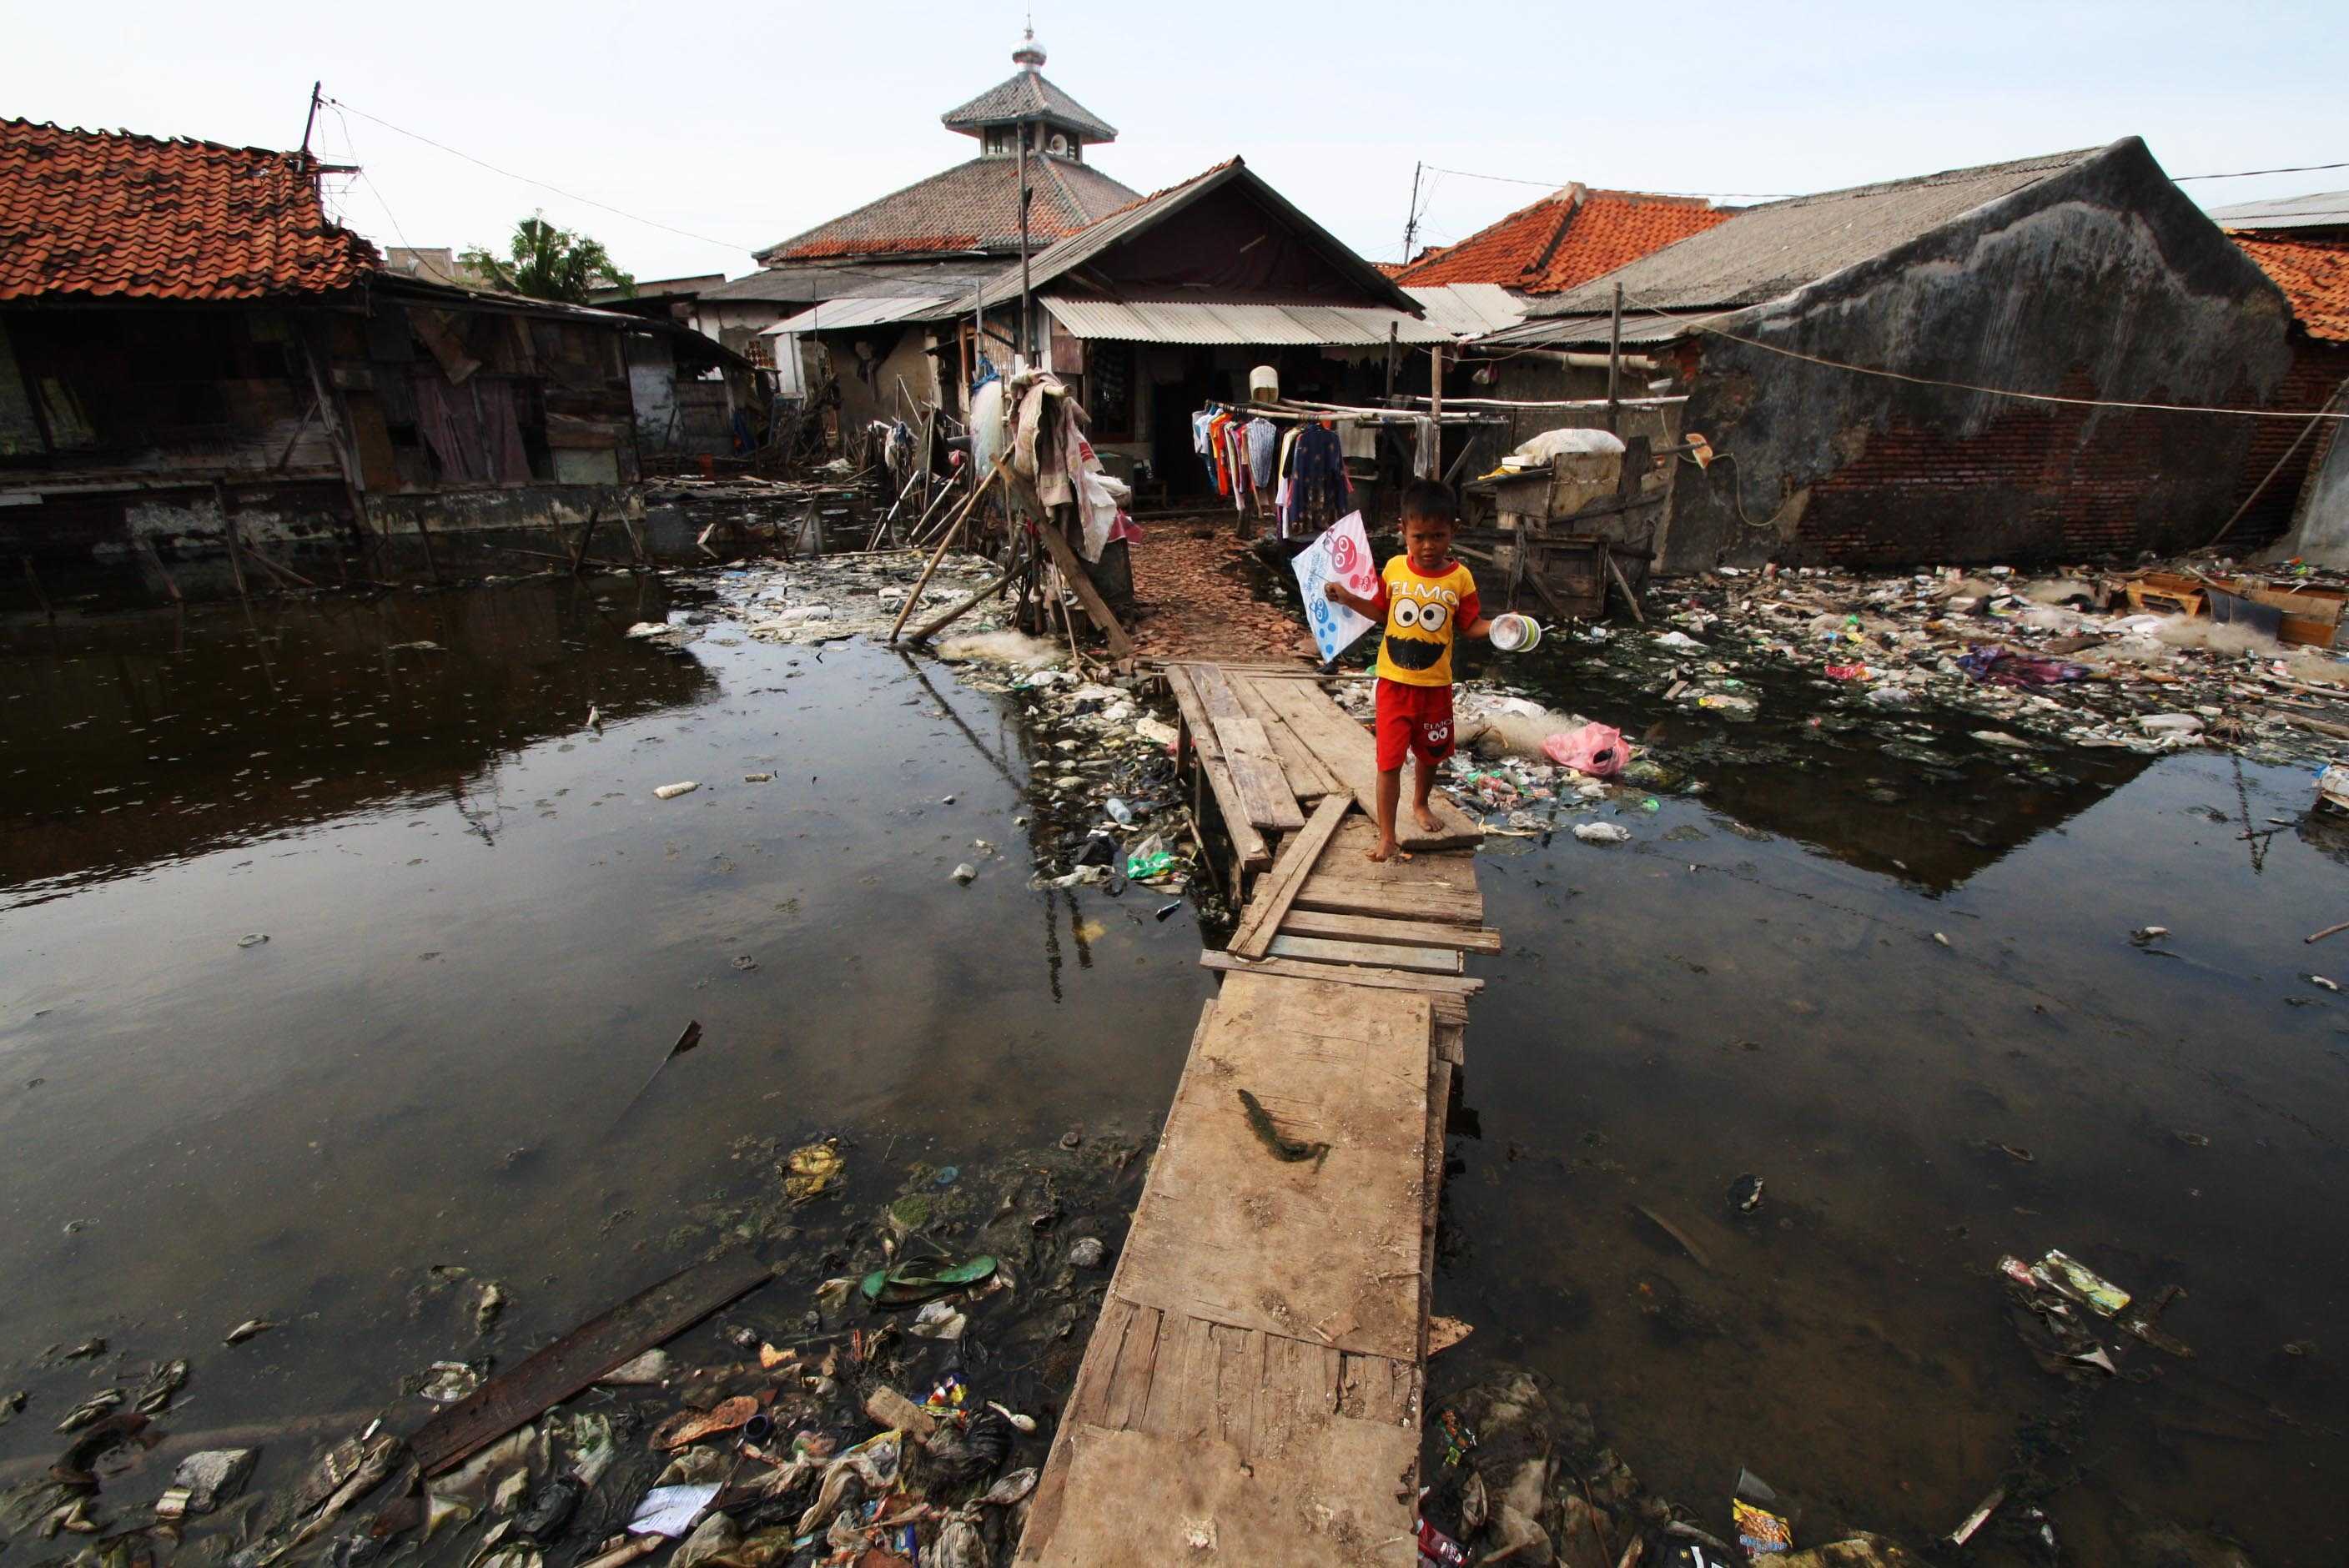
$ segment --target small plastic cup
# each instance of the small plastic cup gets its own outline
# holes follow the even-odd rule
[[[1514,654],[1529,651],[1537,645],[1541,637],[1541,627],[1531,618],[1513,612],[1495,618],[1490,630],[1490,641],[1498,651]]]

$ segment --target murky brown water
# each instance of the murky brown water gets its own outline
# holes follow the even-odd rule
[[[1189,915],[1155,922],[1153,897],[1030,892],[1027,740],[996,698],[866,645],[792,650],[709,636],[681,652],[625,638],[627,624],[667,610],[659,593],[620,579],[263,609],[221,608],[13,634],[0,665],[0,1385],[32,1388],[36,1406],[0,1436],[0,1460],[52,1451],[51,1426],[92,1371],[33,1365],[43,1347],[99,1333],[129,1354],[195,1358],[179,1424],[228,1424],[381,1404],[400,1378],[456,1350],[406,1316],[405,1295],[427,1265],[457,1263],[502,1279],[517,1298],[506,1344],[536,1346],[709,1248],[708,1214],[772,1178],[738,1155],[737,1141],[840,1132],[850,1141],[849,1207],[888,1196],[915,1162],[975,1164],[1082,1124],[1098,1137],[1155,1128],[1208,983]],[[288,1328],[224,1354],[219,1336],[249,1315],[293,1319]],[[629,1104],[689,1018],[705,1037]],[[698,791],[661,802],[653,788],[689,778]],[[982,870],[968,888],[948,875],[965,859]]]
[[[888,1192],[915,1161],[974,1162],[1082,1125],[1146,1131],[1162,1116],[1206,981],[1190,917],[1153,922],[1151,897],[1030,892],[1024,789],[1032,746],[1002,701],[874,648],[630,643],[624,628],[670,608],[658,587],[620,580],[134,618],[9,631],[0,662],[0,1384],[34,1387],[39,1407],[0,1436],[0,1461],[50,1452],[49,1421],[88,1373],[32,1365],[50,1343],[104,1333],[121,1349],[197,1359],[181,1420],[222,1425],[378,1404],[396,1380],[448,1351],[402,1309],[417,1270],[458,1262],[502,1278],[517,1296],[508,1344],[536,1345],[708,1247],[707,1215],[753,1187],[737,1140],[843,1133],[856,1200]],[[2211,757],[1988,758],[1954,738],[1889,756],[1880,734],[1789,724],[1692,729],[1570,658],[1547,667],[1561,691],[1682,755],[1711,791],[1624,817],[1633,845],[1495,841],[1481,867],[1492,920],[1510,939],[1475,1015],[1436,1305],[1477,1326],[1438,1384],[1495,1358],[1530,1363],[1596,1406],[1611,1441],[1654,1491],[1719,1512],[1740,1464],[1806,1500],[1806,1532],[1846,1522],[1925,1544],[2027,1453],[2075,1480],[2050,1504],[2075,1561],[2117,1562],[2134,1509],[2228,1530],[2266,1563],[2339,1563],[2349,1413],[2340,1367],[2349,1013],[2302,976],[2349,958],[2302,935],[2348,916],[2344,843],[2305,825],[2246,843],[2240,820],[2303,816],[2306,778]],[[2191,1363],[2137,1353],[2125,1379],[2080,1391],[2037,1370],[2007,1323],[1993,1260],[2061,1245],[2139,1293],[2184,1284],[2163,1325],[2199,1352]],[[216,1336],[257,1314],[293,1323],[231,1357]],[[1769,1184],[1759,1216],[1733,1217],[1723,1191],[1748,1171]],[[706,1037],[628,1102],[688,1017]],[[968,889],[947,877],[979,838],[1002,848]],[[1706,1252],[1701,1268],[1631,1209],[1662,1213]],[[2147,923],[2173,928],[2161,958],[2128,941]],[[2028,1561],[1997,1540],[1976,1561]]]

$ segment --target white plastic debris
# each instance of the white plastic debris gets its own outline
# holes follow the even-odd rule
[[[1575,838],[1583,842],[1599,845],[1612,845],[1628,841],[1632,836],[1629,830],[1617,824],[1601,822],[1578,824],[1572,830]]]
[[[698,788],[698,781],[686,780],[657,787],[653,792],[657,799],[668,799],[692,792]]]

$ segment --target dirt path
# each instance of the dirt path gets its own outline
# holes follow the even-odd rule
[[[1295,612],[1287,605],[1265,603],[1256,598],[1253,573],[1262,570],[1247,558],[1247,546],[1235,534],[1230,518],[1207,516],[1145,521],[1143,538],[1131,546],[1135,594],[1147,612],[1133,634],[1143,656],[1249,662],[1295,657],[1310,662],[1315,650],[1311,636]]]

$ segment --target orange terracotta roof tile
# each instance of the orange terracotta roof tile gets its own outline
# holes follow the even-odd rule
[[[2286,294],[2296,318],[2312,337],[2332,341],[2349,341],[2349,241],[2312,241],[2285,239],[2232,232],[2230,236]]]
[[[56,295],[220,300],[336,291],[355,285],[381,262],[368,242],[327,220],[314,182],[290,154],[189,139],[169,139],[0,119],[0,300]]]
[[[1629,191],[1594,191],[1572,184],[1450,246],[1423,254],[1397,277],[1405,285],[1427,286],[1458,283],[1494,283],[1536,294],[1571,289],[1671,243],[1726,221],[1733,214],[1701,199]]]

